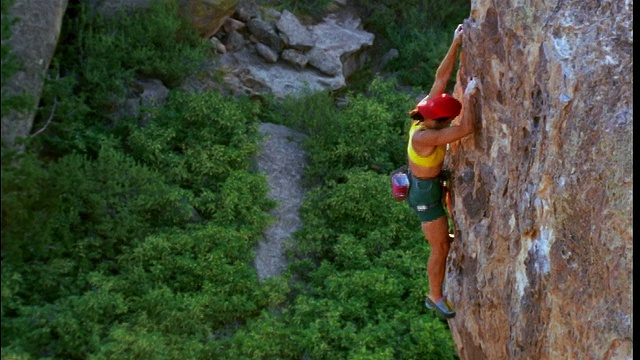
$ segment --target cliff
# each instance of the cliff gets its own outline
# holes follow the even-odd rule
[[[450,166],[454,174],[454,208],[457,230],[447,269],[447,296],[455,302],[458,315],[449,323],[461,359],[627,359],[633,357],[632,264],[632,93],[633,41],[631,1],[567,0],[514,0],[506,1],[472,0],[470,17],[466,19],[458,80],[454,91],[459,97],[470,76],[477,76],[481,83],[481,93],[476,100],[477,133],[452,146]]]

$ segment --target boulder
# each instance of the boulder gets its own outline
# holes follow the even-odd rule
[[[256,51],[261,55],[263,59],[269,63],[274,63],[278,61],[279,56],[277,52],[265,45],[261,43],[257,43],[256,46]]]
[[[282,59],[285,60],[297,69],[301,70],[305,68],[308,62],[307,56],[294,49],[287,49],[282,52]]]
[[[313,47],[307,54],[309,60],[309,64],[323,73],[332,76],[341,76],[342,74],[343,65],[340,58],[327,52],[327,51],[317,47]]]
[[[200,33],[205,38],[209,38],[214,35],[231,15],[234,14],[238,5],[238,0],[180,0],[180,8],[183,16],[187,18]]]
[[[314,40],[310,31],[304,26],[300,22],[291,12],[285,10],[282,13],[276,25],[284,41],[287,46],[304,52],[310,50],[315,44]]]
[[[289,95],[295,96],[306,91],[322,91],[326,90],[333,91],[346,87],[345,79],[341,76],[332,77],[322,76],[312,70],[299,70],[293,67],[286,62],[267,63],[258,55],[254,49],[247,47],[237,52],[224,54],[221,58],[220,68],[224,69],[224,82],[230,85],[232,94],[249,96],[271,94],[278,98],[283,98]]]
[[[373,43],[374,35],[361,29],[360,20],[352,16],[338,16],[332,13],[319,23],[304,26],[297,20],[292,19],[293,15],[285,10],[273,25],[257,16],[249,19],[246,24],[250,34],[244,34],[257,46],[246,46],[223,54],[216,66],[224,73],[224,80],[229,87],[232,94],[253,96],[271,93],[278,97],[302,94],[307,90],[311,91],[338,90],[346,86],[346,77],[363,66],[368,59],[367,50]],[[296,48],[291,46],[292,36],[286,34],[293,29],[308,29],[308,35],[293,41]],[[316,44],[307,51],[301,50],[312,44]],[[269,47],[270,51],[265,50],[265,46]],[[245,14],[245,19],[251,15]],[[205,88],[209,85],[203,84]]]
[[[451,145],[451,158],[447,166],[453,171],[454,211],[457,230],[447,267],[446,294],[456,304],[457,316],[449,322],[460,359],[631,359],[633,346],[632,268],[633,120],[633,59],[632,2],[587,0],[549,1],[513,0],[507,8],[490,1],[472,1],[470,18],[465,20],[460,68],[454,94],[460,97],[470,75],[479,76],[481,90],[474,103],[474,110],[478,117],[475,134]]]
[[[253,18],[247,22],[247,26],[253,36],[254,35],[258,40],[258,41],[268,46],[274,50],[279,53],[282,51],[284,46],[282,38],[278,35],[272,25],[258,18]]]
[[[374,35],[361,29],[361,22],[359,18],[349,16],[345,17],[341,17],[335,14],[329,14],[321,23],[311,26],[311,31],[315,44],[317,48],[323,50],[330,56],[340,59],[343,66],[342,75],[346,78],[362,67],[369,59],[367,48],[373,45]]]

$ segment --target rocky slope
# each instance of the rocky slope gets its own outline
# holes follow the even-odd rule
[[[470,75],[478,76],[481,82],[481,93],[476,102],[478,133],[452,146],[451,168],[455,171],[454,203],[458,233],[448,263],[447,294],[457,305],[458,316],[449,322],[461,359],[632,359],[633,314],[632,307],[632,69],[633,61],[632,2],[588,0],[541,1],[511,0],[499,6],[495,1],[474,0],[465,27],[461,64],[455,92],[460,95]]]

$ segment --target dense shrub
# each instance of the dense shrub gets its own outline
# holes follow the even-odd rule
[[[135,158],[159,170],[167,176],[170,182],[188,188],[193,188],[199,183],[215,187],[235,169],[247,170],[250,166],[250,160],[257,150],[257,125],[255,117],[257,110],[256,105],[247,101],[226,99],[216,92],[207,92],[203,94],[189,94],[174,92],[161,113],[157,113],[149,125],[142,127],[132,124],[126,144],[127,148]]]
[[[40,116],[36,118],[36,127],[52,118],[45,137],[41,138],[43,151],[57,156],[70,151],[79,151],[94,154],[98,150],[94,144],[104,141],[119,141],[121,134],[120,126],[127,121],[119,110],[126,107],[126,101],[139,91],[135,85],[135,80],[152,78],[160,80],[171,89],[180,84],[185,77],[195,72],[202,64],[206,57],[206,44],[179,14],[178,1],[174,0],[151,1],[149,8],[128,14],[123,12],[112,17],[104,18],[88,10],[86,2],[74,2],[69,4],[62,26],[60,41],[64,45],[57,48],[42,96]]]
[[[414,359],[419,358],[452,359],[456,357],[451,338],[442,322],[425,311],[421,305],[426,287],[424,268],[427,247],[419,231],[417,221],[409,209],[403,204],[393,201],[388,191],[387,177],[373,172],[356,170],[348,172],[346,181],[340,184],[334,183],[313,190],[305,201],[302,214],[305,225],[296,236],[296,259],[289,268],[296,281],[293,291],[296,295],[290,304],[277,315],[265,314],[251,322],[234,337],[227,353],[238,359],[264,358],[357,359]]]
[[[466,0],[441,1],[437,0],[411,0],[401,1],[389,0],[375,1],[355,0],[355,4],[360,8],[363,13],[362,19],[366,29],[376,34],[376,50],[382,54],[393,48],[397,49],[400,56],[390,62],[385,70],[395,74],[403,84],[420,87],[424,91],[428,91],[433,83],[436,68],[446,53],[452,39],[455,27],[470,15],[470,2]]]

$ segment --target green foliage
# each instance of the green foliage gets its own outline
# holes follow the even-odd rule
[[[450,44],[456,26],[469,16],[470,8],[469,1],[465,0],[442,1],[436,0],[410,0],[406,1],[384,0],[375,2],[359,0],[354,3],[364,11],[363,22],[366,29],[376,34],[376,41],[378,45],[378,51],[383,53],[392,48],[399,50],[400,56],[389,63],[386,70],[397,74],[400,81],[404,84],[415,86],[428,90],[432,85],[437,67],[444,56]]]
[[[453,343],[442,322],[422,310],[423,290],[426,286],[424,272],[424,240],[418,230],[418,221],[404,204],[395,202],[388,191],[387,177],[368,171],[354,170],[348,173],[346,182],[319,187],[309,193],[301,212],[305,225],[296,236],[297,260],[289,267],[298,280],[295,291],[297,295],[293,301],[279,316],[265,315],[252,321],[234,337],[229,353],[239,359],[262,358],[360,359],[409,359],[422,358],[455,359]]]
[[[185,230],[171,230],[153,235],[137,243],[116,259],[119,271],[95,271],[85,274],[90,290],[74,296],[63,297],[53,302],[40,305],[21,306],[16,310],[23,316],[3,321],[3,340],[32,353],[51,353],[66,359],[81,359],[92,353],[95,359],[111,358],[159,358],[163,359],[208,358],[203,353],[213,345],[210,341],[214,333],[233,323],[239,323],[258,314],[261,308],[276,306],[282,301],[282,293],[287,288],[272,282],[268,288],[258,285],[255,272],[250,265],[252,249],[260,234],[212,225]],[[3,290],[10,287],[9,280],[5,281],[3,276]]]
[[[310,159],[307,174],[310,179],[339,180],[343,175],[344,171],[353,168],[369,169],[382,173],[387,173],[405,162],[404,138],[407,117],[406,112],[410,107],[411,101],[407,95],[399,94],[395,88],[395,82],[382,80],[377,77],[369,86],[370,95],[358,94],[351,96],[348,105],[340,111],[339,116],[331,118],[327,117],[322,125],[316,127],[309,138],[307,145]]]
[[[80,6],[78,16],[69,20],[63,29],[66,41],[73,40],[63,53],[68,63],[75,64],[80,61],[84,61],[81,67],[81,75],[87,82],[84,88],[96,86],[96,90],[105,90],[117,88],[121,81],[130,75],[158,78],[170,87],[174,87],[187,75],[194,71],[204,58],[205,43],[182,17],[178,16],[179,8],[178,2],[174,0],[153,1],[148,9],[127,13],[123,11],[117,16],[106,18],[88,14],[84,4],[71,6]]]
[[[142,127],[132,124],[127,142],[127,146],[135,158],[162,171],[171,182],[187,188],[194,188],[196,184],[212,187],[224,180],[229,173],[236,169],[247,170],[250,166],[250,159],[258,149],[256,144],[257,128],[254,117],[257,113],[256,104],[241,100],[233,101],[223,98],[218,92],[207,92],[203,94],[188,94],[176,92],[171,95],[168,103],[149,125]]]
[[[52,67],[43,91],[41,113],[35,120],[36,125],[45,123],[49,117],[53,117],[42,146],[46,152],[56,155],[73,151],[94,153],[98,150],[92,144],[117,135],[118,125],[124,120],[117,110],[124,108],[128,99],[138,91],[134,83],[137,78],[153,78],[161,80],[166,87],[173,88],[178,86],[185,77],[197,71],[206,57],[206,43],[179,15],[179,6],[176,0],[152,1],[150,8],[130,13],[121,12],[118,16],[103,18],[88,11],[85,2],[69,4],[62,26],[60,41],[64,46],[59,46],[52,62]],[[91,131],[80,131],[86,126],[92,126]]]
[[[339,111],[334,104],[334,99],[331,93],[327,91],[308,91],[296,96],[288,96],[281,100],[277,100],[273,98],[268,99],[263,116],[267,122],[271,122],[287,126],[308,134],[312,136],[318,132],[322,131],[326,132],[335,131],[339,116]]]
[[[22,167],[3,166],[2,196],[2,236],[3,254],[8,262],[22,260],[33,264],[23,275],[25,283],[39,290],[22,294],[33,301],[48,301],[84,288],[81,279],[76,278],[76,272],[92,271],[97,268],[110,269],[116,266],[111,262],[134,241],[139,240],[157,228],[185,225],[191,214],[188,204],[189,192],[167,185],[158,173],[136,164],[129,158],[111,149],[105,148],[100,153],[96,161],[90,161],[86,157],[71,155],[45,167],[37,167],[37,161],[24,157]]]

